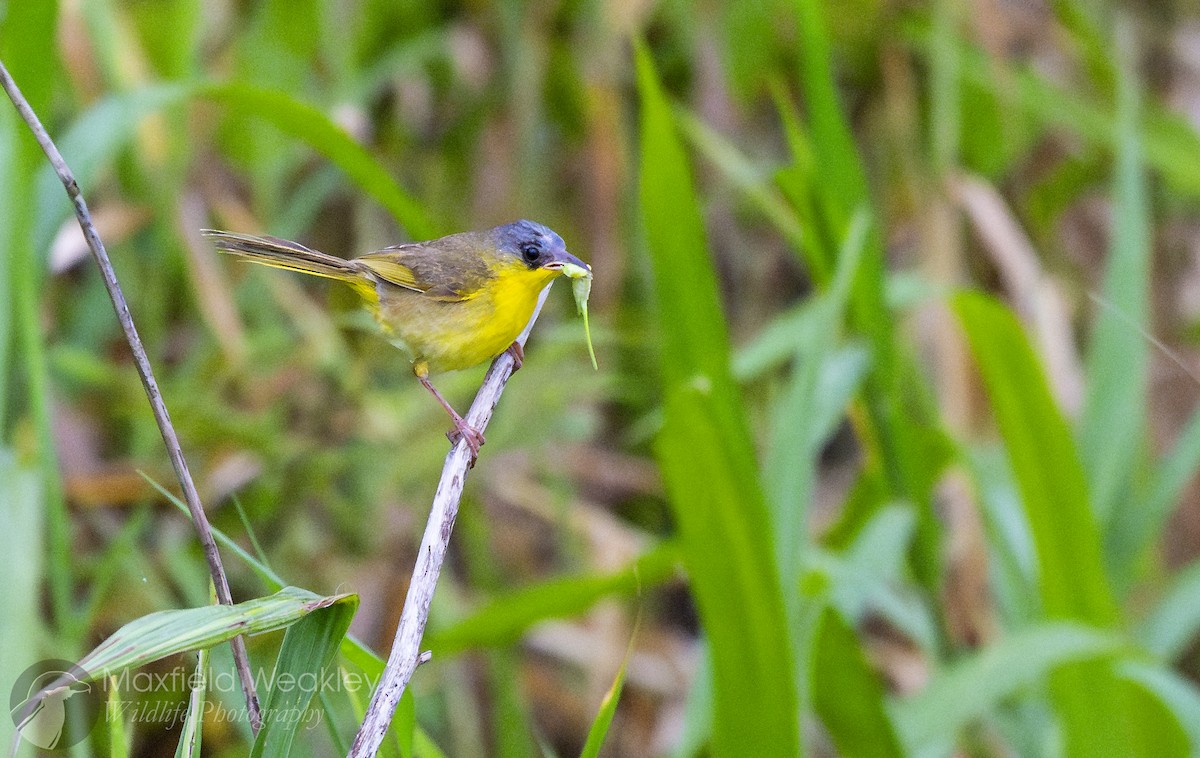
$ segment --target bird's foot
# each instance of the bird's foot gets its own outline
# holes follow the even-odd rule
[[[454,446],[461,440],[465,440],[473,459],[478,457],[480,447],[485,443],[485,438],[483,433],[471,426],[462,418],[455,419],[455,428],[446,433],[447,437]]]
[[[514,341],[506,350],[513,358],[513,374],[523,366],[524,358],[524,351],[522,345],[518,342]]]

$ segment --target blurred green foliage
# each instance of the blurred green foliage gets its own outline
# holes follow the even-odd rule
[[[256,668],[377,678],[393,631],[443,450],[445,419],[394,352],[336,288],[222,260],[197,235],[206,226],[278,234],[341,256],[528,216],[554,227],[596,271],[592,300],[601,372],[592,372],[569,297],[553,292],[472,474],[425,640],[434,653],[403,700],[384,755],[1180,755],[1200,753],[1197,640],[1200,600],[1193,477],[1200,462],[1200,382],[1193,377],[1200,142],[1185,105],[1200,99],[1200,79],[1183,52],[1196,43],[1195,10],[1174,3],[1170,25],[1137,4],[757,0],[717,3],[504,0],[494,3],[297,0],[50,0],[0,5],[0,55],[59,144],[97,218],[221,542],[240,611],[210,607],[205,563],[170,488],[167,460],[102,285],[75,230],[63,190],[11,108],[0,110],[0,638],[0,687],[41,657],[79,659],[119,628],[132,635],[125,666],[231,669],[228,647],[212,646],[198,658],[149,654],[206,648],[300,585],[304,596],[361,595],[249,642]],[[178,705],[178,724],[105,721],[78,754],[186,754],[343,755],[366,708],[370,687],[259,692],[265,703],[319,714],[320,728],[273,727],[260,735],[202,712],[203,703],[239,710],[240,691],[194,683],[165,692],[109,694]],[[441,391],[463,405],[482,377],[482,369],[441,378]],[[184,608],[196,628],[149,632],[151,613]]]

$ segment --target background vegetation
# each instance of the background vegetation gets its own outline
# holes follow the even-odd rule
[[[371,674],[386,654],[446,444],[444,416],[343,291],[219,258],[197,235],[206,226],[286,236],[345,257],[405,240],[532,217],[555,228],[596,271],[592,310],[601,371],[593,372],[566,292],[554,292],[473,469],[426,639],[434,653],[404,704],[386,751],[431,756],[574,755],[595,748],[612,717],[601,755],[1186,755],[1200,753],[1200,21],[1187,3],[77,0],[8,3],[0,22],[0,53],[78,174],[124,286],[253,629],[327,636],[338,649],[336,671]],[[0,107],[0,687],[35,659],[80,659],[120,627],[141,651],[148,634],[135,619],[166,609],[205,607],[208,577],[189,522],[175,506],[169,465],[97,273],[60,188],[10,107]],[[109,693],[188,708],[187,725],[109,719],[77,754],[161,755],[198,744],[208,755],[244,755],[253,740],[244,722],[200,715],[205,699],[238,709],[237,691]],[[272,736],[255,747],[264,754],[344,754],[370,692],[323,692],[310,704],[319,726]],[[87,659],[104,671],[229,668],[228,646],[163,659],[115,658],[113,641]],[[212,609],[173,618],[158,639],[175,652],[199,649],[229,635]],[[334,649],[304,653],[279,632],[250,639],[253,663],[317,672]],[[464,406],[483,370],[442,377],[441,387]],[[614,714],[600,709],[619,669],[626,676]]]

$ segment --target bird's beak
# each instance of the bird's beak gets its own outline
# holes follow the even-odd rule
[[[590,275],[591,271],[591,267],[580,259],[564,251],[555,255],[555,258],[542,266],[544,269],[566,273],[570,271],[572,267],[576,268]]]

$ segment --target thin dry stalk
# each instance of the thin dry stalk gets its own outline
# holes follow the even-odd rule
[[[34,136],[56,172],[73,204],[77,218],[89,248],[100,270],[115,311],[134,358],[135,364],[199,537],[220,604],[232,604],[230,589],[211,530],[147,356],[109,258],[75,178],[43,126],[4,65],[0,61],[0,83]],[[240,636],[230,641],[253,730],[257,733],[261,724],[261,713],[255,690],[244,641]]]
[[[460,440],[447,455],[428,519],[392,648],[382,675],[348,755],[352,758],[369,758],[375,755],[383,741],[398,703],[417,666],[429,659],[429,652],[420,652],[420,644],[428,618],[429,608],[457,514],[466,476],[474,461],[465,441]],[[485,429],[514,370],[513,357],[506,351],[494,360],[465,418],[472,427],[481,431]],[[550,289],[549,285],[542,291],[532,317],[517,341],[524,346]]]
[[[949,190],[959,203],[997,269],[1009,297],[1018,315],[1034,334],[1054,392],[1061,406],[1071,415],[1077,415],[1082,405],[1084,381],[1066,300],[1051,276],[1045,272],[1032,243],[996,188],[978,177],[963,174],[950,180]]]

